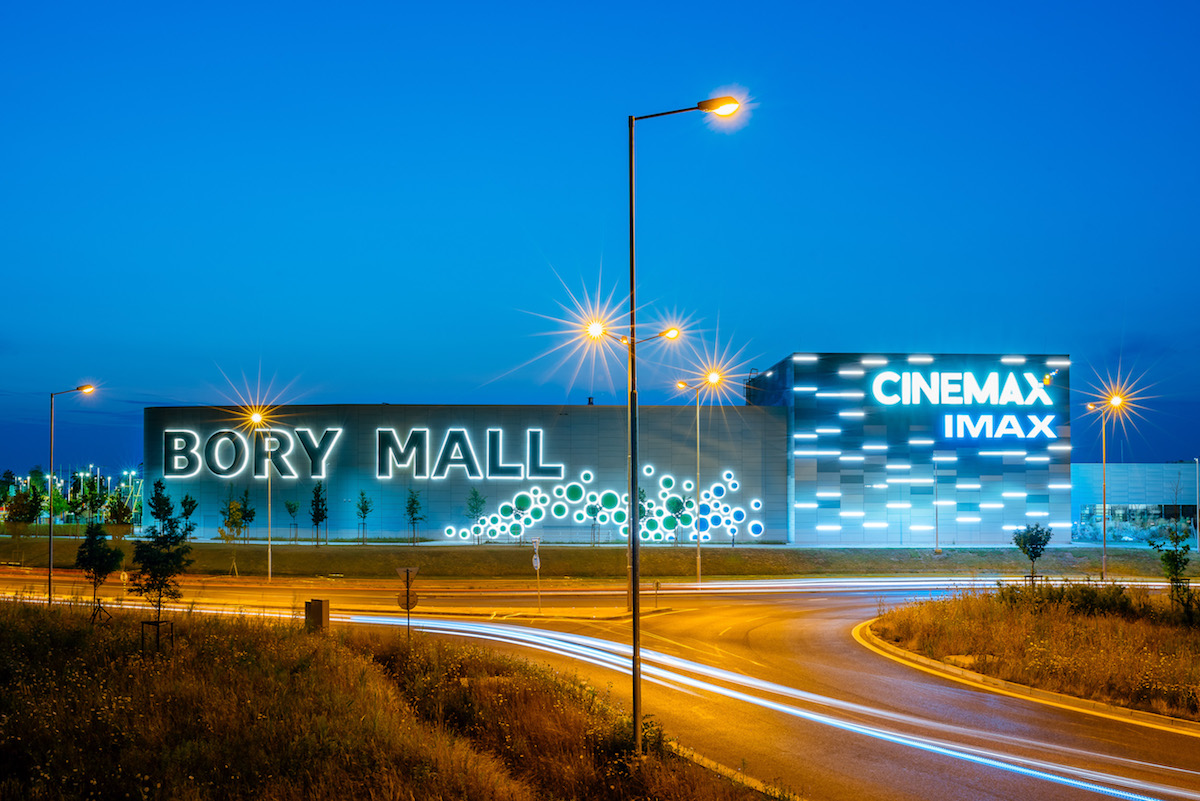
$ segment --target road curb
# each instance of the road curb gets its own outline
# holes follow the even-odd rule
[[[988,676],[905,650],[874,635],[869,626],[879,618],[874,618],[856,625],[851,634],[860,644],[890,659],[953,680],[993,692],[1023,698],[1048,705],[1200,738],[1200,723],[1080,698],[1037,688]]]
[[[742,772],[729,767],[696,753],[693,749],[685,747],[673,742],[668,742],[666,747],[677,756],[722,776],[733,782],[747,787],[771,798],[783,801],[802,801],[801,797],[782,789],[747,776]]]

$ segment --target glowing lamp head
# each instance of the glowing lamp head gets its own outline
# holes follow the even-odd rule
[[[1088,411],[1095,411],[1097,407],[1095,403],[1089,402],[1086,407]]]
[[[719,372],[714,370],[709,372],[706,376],[706,380],[710,386],[714,386],[718,385],[722,382],[723,378],[722,374]]]
[[[678,328],[670,328],[661,335],[670,340],[674,340],[680,337],[681,333]]]
[[[250,421],[257,424],[262,422],[262,416],[260,412],[255,412],[250,415]]]
[[[598,340],[604,337],[606,330],[604,324],[600,321],[593,321],[588,323],[585,329],[586,336],[593,340]]]
[[[1123,402],[1122,397],[1118,395],[1114,395],[1109,398],[1109,405],[1112,407],[1119,407]]]
[[[85,394],[89,394],[95,391],[95,387],[92,385],[83,385],[77,388],[77,390]]]
[[[709,112],[722,116],[729,116],[735,113],[740,107],[740,102],[736,98],[725,96],[727,97],[713,98],[702,101],[697,104],[697,108],[702,111]]]
[[[682,380],[676,381],[676,388],[680,390],[686,390],[690,388],[689,384]]]

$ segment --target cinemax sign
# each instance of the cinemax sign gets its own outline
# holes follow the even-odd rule
[[[946,412],[940,415],[940,431],[946,439],[999,439],[1007,437],[1019,439],[1057,439],[1054,429],[1056,414],[1044,412],[1044,408],[1054,405],[1045,379],[1030,372],[998,372],[977,373],[969,371],[898,371],[884,370],[874,375],[870,384],[872,395],[877,402],[886,406],[975,407],[1014,407],[1011,413]]]
[[[439,432],[429,428],[410,428],[402,434],[395,428],[381,427],[375,430],[375,477],[388,480],[401,473],[415,479],[443,480],[453,475],[475,480],[517,480],[564,479],[564,465],[547,463],[544,453],[544,431],[539,428],[524,429],[517,445],[510,442],[501,428],[487,428],[483,443],[476,443],[466,428],[452,428]],[[166,479],[192,478],[204,471],[217,478],[234,478],[249,472],[256,478],[266,478],[268,461],[282,478],[326,479],[326,467],[342,438],[342,428],[313,429],[272,427],[248,433],[226,427],[204,437],[194,429],[176,428],[163,431],[163,474]]]

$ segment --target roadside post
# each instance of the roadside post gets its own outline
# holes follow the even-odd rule
[[[534,552],[533,557],[533,565],[536,574],[537,590],[538,612],[540,615],[542,611],[540,591],[540,557],[538,551],[540,542],[540,538],[532,538]]]
[[[407,641],[411,645],[411,610],[417,605],[418,597],[413,590],[413,581],[420,567],[402,567],[396,569],[398,575],[404,578],[405,586],[404,593],[398,595],[398,603],[406,612],[406,627]]]

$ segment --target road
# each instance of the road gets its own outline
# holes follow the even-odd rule
[[[852,629],[884,606],[944,592],[944,580],[828,580],[708,585],[701,594],[686,586],[663,590],[656,606],[653,590],[644,599],[643,640],[644,707],[674,738],[706,757],[810,799],[1069,799],[1098,797],[1200,799],[1200,735],[1096,716],[993,693],[902,665],[870,651],[852,637]],[[628,704],[629,620],[623,615],[624,595],[618,588],[545,588],[540,616],[535,595],[522,586],[420,581],[421,601],[413,625],[452,636],[475,637],[578,674]],[[187,599],[202,607],[232,605],[245,609],[297,610],[308,597],[330,598],[337,619],[364,625],[404,625],[404,615],[394,606],[398,582],[279,581],[274,586],[222,579],[189,580]],[[0,586],[19,586],[22,578],[2,572]],[[25,576],[25,589],[33,595],[38,586],[35,576]],[[67,593],[71,578],[55,579]]]

